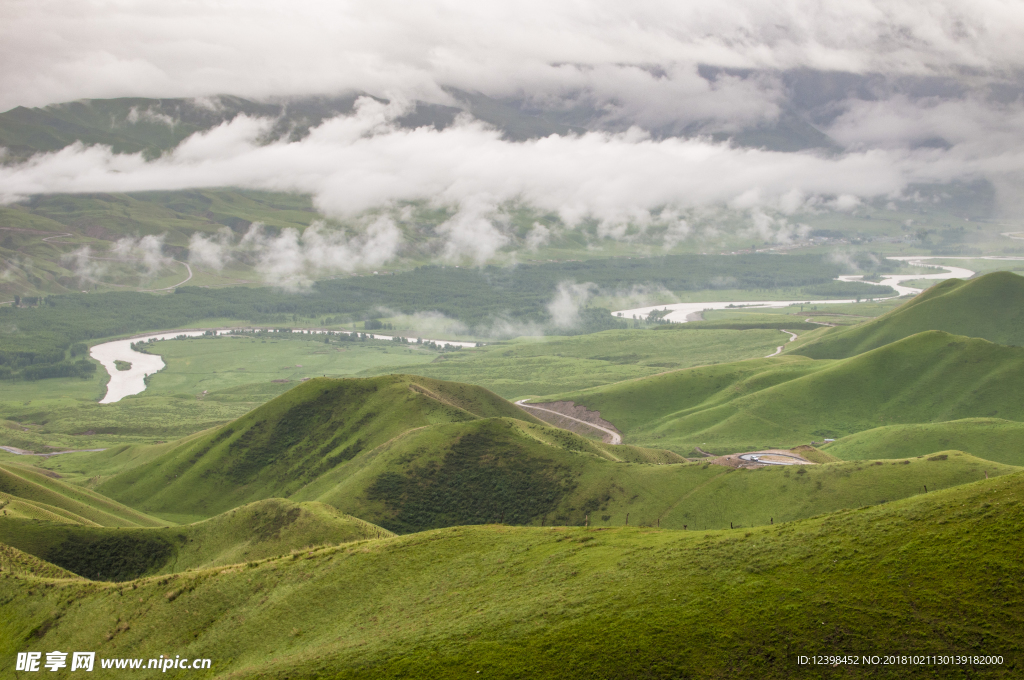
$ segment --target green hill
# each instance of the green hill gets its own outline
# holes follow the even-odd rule
[[[981,338],[1003,345],[1024,345],[1024,277],[1010,272],[995,272],[968,281],[953,279],[943,281],[925,291],[912,300],[872,321],[850,328],[836,328],[815,341],[795,349],[794,353],[817,359],[834,359],[854,356],[924,331],[939,330],[958,335]]]
[[[156,459],[109,480],[99,488],[120,501],[167,519],[201,517],[213,511],[224,512],[261,494],[299,502],[318,501],[396,532],[410,533],[448,526],[478,524],[619,526],[625,524],[670,528],[752,526],[807,517],[834,510],[875,504],[964,483],[1017,470],[957,452],[939,462],[925,459],[884,466],[851,462],[793,468],[735,469],[706,462],[689,462],[665,450],[606,445],[538,422],[529,422],[525,413],[481,389],[404,376],[362,380],[310,381],[233,424],[188,441]],[[240,478],[233,472],[240,463],[256,456],[247,446],[260,446],[249,431],[277,444],[264,469]],[[440,399],[443,393],[480,413],[514,410],[515,417],[475,417],[463,408],[439,414],[440,402],[424,393],[428,390]],[[286,413],[296,410],[304,415],[303,439],[289,441]],[[321,408],[340,419],[360,423],[358,435],[340,427],[336,436]],[[353,453],[337,456],[351,445],[345,437],[363,437],[366,443]],[[783,360],[783,365],[813,364],[809,360]],[[431,418],[449,420],[425,425]]]
[[[946,422],[885,426],[850,435],[827,445],[825,451],[841,460],[860,460],[898,458],[924,455],[951,448],[963,450],[985,459],[1010,465],[1024,466],[1024,423],[991,418],[971,418]]]
[[[365,539],[392,536],[391,532],[349,516],[321,503],[294,503],[281,499],[269,499],[240,507],[202,522],[184,526],[158,529],[115,529],[13,519],[0,519],[0,542],[46,560],[76,574],[97,580],[122,581],[145,575],[162,574],[250,561],[285,554],[292,550]]]
[[[800,444],[848,435],[884,425],[938,422],[990,416],[1018,422],[1024,421],[1024,348],[1002,346],[983,340],[929,330],[863,354],[839,361],[815,361],[794,356],[683,370],[579,392],[546,396],[545,401],[570,400],[596,411],[623,432],[625,442],[643,446],[656,446],[684,453],[698,447],[718,454]],[[963,448],[978,453],[976,448],[965,443]]]
[[[132,506],[149,508],[174,521],[191,521],[211,516],[249,502],[272,497],[289,498],[321,477],[358,456],[374,455],[375,449],[408,431],[446,423],[470,422],[481,418],[508,417],[539,423],[512,404],[483,388],[412,376],[394,375],[363,379],[311,379],[235,421],[200,437],[190,438],[163,455],[103,482],[96,490]]]
[[[166,522],[153,518],[92,491],[62,482],[56,473],[31,466],[6,463],[0,463],[0,501],[4,517],[18,517],[94,526],[117,527],[147,527],[164,526]]]
[[[8,545],[0,543],[0,573],[8,575],[20,575],[41,578],[72,578],[79,579],[80,577],[53,564],[42,560]]]
[[[156,658],[164,654],[213,659],[209,677],[282,678],[428,677],[433,678],[689,678],[952,677],[1007,678],[1020,676],[1024,633],[1023,571],[1016,534],[1024,519],[1024,474],[1015,474],[883,505],[753,530],[703,532],[642,529],[463,527],[308,551],[246,565],[147,578],[120,584],[51,580],[21,573],[0,580],[0,655],[29,650],[96,650],[98,658]],[[797,655],[1002,655],[999,665],[878,666],[865,671],[797,664]],[[171,670],[168,677],[192,677],[196,672]]]

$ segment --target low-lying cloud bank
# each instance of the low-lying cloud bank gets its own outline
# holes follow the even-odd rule
[[[713,86],[696,75],[697,64],[756,70],[812,69],[864,73],[934,75],[1018,72],[1024,62],[1018,43],[1024,27],[1024,14],[1017,3],[994,0],[864,0],[854,3],[825,3],[815,0],[732,0],[726,3],[634,2],[595,0],[585,3],[518,2],[454,3],[448,0],[347,2],[321,0],[186,2],[67,0],[5,2],[4,22],[0,23],[0,60],[13,67],[0,70],[0,110],[18,105],[35,106],[90,97],[203,97],[225,92],[252,97],[358,90],[389,98],[392,94],[445,103],[449,86],[501,96],[527,92],[541,99],[585,92],[598,105],[644,125],[676,119],[680,97],[690,101],[694,117],[758,118],[780,90],[777,83],[721,82]]]
[[[148,161],[140,154],[114,154],[108,147],[76,145],[0,168],[0,199],[7,203],[39,193],[117,192],[231,186],[309,193],[325,216],[352,220],[371,210],[410,201],[423,201],[455,210],[453,216],[435,229],[445,242],[442,257],[483,263],[509,242],[503,226],[502,205],[522,204],[557,215],[570,230],[588,219],[597,220],[599,236],[622,238],[631,230],[665,227],[668,247],[688,236],[687,211],[723,206],[749,213],[752,235],[781,242],[801,235],[798,228],[764,211],[783,216],[806,210],[855,208],[863,199],[899,196],[911,183],[942,182],[1024,170],[1024,150],[1018,145],[995,150],[966,142],[943,148],[873,148],[836,155],[776,152],[738,147],[705,139],[654,139],[636,127],[622,133],[594,132],[515,142],[503,138],[500,132],[468,117],[445,129],[401,129],[394,121],[408,109],[399,103],[383,103],[366,97],[359,100],[353,114],[327,120],[300,141],[261,142],[274,121],[241,115],[207,132],[195,134],[158,159]],[[357,242],[321,228],[276,236],[272,248],[266,235],[254,230],[241,243],[283,278],[340,270],[386,263],[402,238],[399,230],[386,220],[372,223]],[[226,237],[196,239],[192,249],[202,260],[216,267],[229,245]],[[526,240],[535,248],[550,239],[549,228],[536,224]]]

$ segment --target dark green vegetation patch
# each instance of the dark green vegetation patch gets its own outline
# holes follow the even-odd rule
[[[270,499],[239,507],[200,523],[160,529],[114,529],[51,523],[32,520],[0,518],[0,544],[7,544],[91,580],[126,581],[142,576],[249,561],[284,554],[297,549],[393,535],[388,531],[319,503],[294,503],[280,499]]]
[[[431,461],[412,467],[404,474],[388,472],[382,474],[367,488],[368,499],[384,501],[391,515],[385,526],[399,533],[407,533],[445,526],[494,523],[529,524],[552,512],[566,494],[575,488],[572,471],[554,459],[530,455],[520,436],[514,436],[507,425],[499,421],[491,421],[462,435],[447,448],[439,462]]]

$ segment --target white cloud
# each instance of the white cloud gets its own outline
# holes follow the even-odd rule
[[[557,329],[569,329],[575,327],[580,322],[580,311],[589,301],[597,291],[597,286],[592,283],[579,284],[569,281],[564,281],[559,283],[554,296],[547,306],[548,311],[551,318],[551,325]]]
[[[297,229],[288,228],[276,235],[269,233],[264,225],[258,222],[252,224],[247,232],[238,243],[237,250],[252,255],[256,268],[267,283],[292,291],[308,288],[318,278],[382,265],[395,257],[402,243],[402,232],[389,216],[381,216],[369,223],[358,236],[350,237],[343,231],[327,228],[323,222],[316,222],[300,233]]]
[[[326,121],[302,141],[261,144],[261,137],[271,122],[241,116],[210,131],[190,137],[173,151],[148,163],[141,154],[115,154],[105,147],[74,145],[53,153],[38,155],[21,164],[0,167],[0,191],[7,202],[35,193],[164,190],[198,187],[235,186],[312,193],[318,207],[330,216],[350,217],[376,207],[402,201],[426,200],[459,207],[459,212],[444,228],[453,244],[451,254],[485,253],[501,245],[506,237],[494,223],[493,207],[515,199],[557,214],[571,227],[590,216],[598,220],[607,234],[616,235],[626,223],[649,223],[651,209],[682,209],[726,203],[745,210],[779,201],[784,196],[881,196],[899,194],[908,183],[947,180],[985,172],[1011,171],[1024,167],[1024,150],[1010,149],[996,157],[977,156],[961,149],[875,149],[833,157],[736,148],[699,139],[651,139],[633,134],[593,132],[577,136],[558,136],[513,143],[483,124],[469,120],[439,132],[431,128],[399,129],[386,121],[396,113],[371,100],[363,100],[356,113]]]
[[[115,259],[125,262],[134,264],[144,270],[145,275],[152,276],[171,263],[172,259],[163,253],[163,246],[166,235],[148,235],[141,237],[124,237],[115,242],[111,248],[111,253]]]
[[[104,262],[95,258],[89,246],[84,246],[76,250],[65,254],[61,258],[62,263],[74,272],[80,283],[91,282],[100,280],[106,272],[107,267]]]
[[[552,231],[547,227],[539,222],[535,222],[526,236],[525,241],[528,248],[534,251],[538,250],[541,246],[546,245],[550,242]]]
[[[224,268],[231,258],[231,246],[233,239],[233,235],[230,229],[223,227],[214,236],[207,236],[199,232],[192,233],[189,243],[189,262],[194,265],[202,266],[219,271]]]
[[[526,92],[538,98],[584,93],[616,115],[654,126],[684,98],[695,116],[761,116],[758,106],[772,106],[776,85],[724,78],[712,85],[695,77],[695,64],[774,70],[792,68],[922,74],[1018,70],[1024,63],[1017,42],[1024,29],[1024,13],[1017,4],[998,0],[866,0],[854,3],[822,3],[816,0],[733,0],[727,3],[633,2],[550,3],[541,1],[469,3],[435,0],[412,3],[389,0],[368,3],[297,0],[288,3],[227,0],[218,2],[135,0],[113,3],[102,0],[8,0],[0,30],[0,58],[8,67],[0,71],[0,107],[32,106],[87,97],[182,96],[212,102],[211,96],[224,93],[255,97],[354,90],[446,101],[446,85],[498,95]]]

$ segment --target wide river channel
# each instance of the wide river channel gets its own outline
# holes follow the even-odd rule
[[[146,388],[145,378],[163,369],[165,364],[159,355],[139,352],[131,348],[132,343],[146,342],[150,340],[163,340],[181,337],[198,337],[204,335],[209,330],[175,330],[137,336],[95,345],[90,350],[90,355],[104,366],[110,377],[105,395],[98,403],[104,404],[115,403],[126,397],[143,392]],[[439,345],[450,345],[460,347],[474,347],[477,343],[456,341],[423,339],[423,343],[434,342]],[[273,331],[273,329],[236,328],[215,330],[217,335],[228,335],[238,332],[261,330]],[[294,332],[313,334],[330,333],[351,334],[345,331],[307,330]],[[394,338],[390,336],[368,333],[369,338],[389,341]],[[129,362],[132,366],[126,370],[118,370],[115,361]]]
[[[137,352],[130,347],[132,343],[169,339],[182,336],[195,337],[202,336],[206,330],[172,330],[94,345],[89,354],[104,366],[110,376],[106,393],[99,403],[115,403],[128,396],[141,393],[146,389],[145,378],[163,369],[165,365],[160,355]],[[614,311],[613,315],[625,318],[645,318],[654,310],[669,310],[663,318],[672,322],[683,323],[694,318],[702,311],[735,307],[754,307],[777,308],[798,304],[835,304],[856,302],[851,299],[792,301],[721,301],[668,304]],[[875,285],[892,287],[900,295],[916,294],[921,290],[900,285],[903,281],[927,279],[940,280],[954,278],[970,279],[975,272],[967,269],[926,263],[927,259],[1022,259],[993,257],[973,258],[902,256],[887,259],[902,260],[913,266],[933,267],[943,271],[933,274],[914,274],[888,276]],[[473,347],[477,343],[424,339],[424,341],[463,347]],[[116,368],[116,360],[131,363],[131,368],[123,371]],[[243,330],[257,330],[256,329],[220,329],[216,331],[220,336]],[[854,275],[837,277],[842,281],[860,281],[862,277]],[[372,339],[391,340],[391,336],[368,334]],[[307,333],[346,332],[340,331],[308,330]]]

